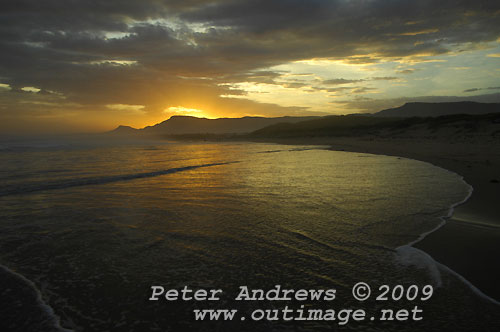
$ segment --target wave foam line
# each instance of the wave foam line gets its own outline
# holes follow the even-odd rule
[[[429,268],[431,275],[435,277],[439,287],[441,285],[441,281],[438,267],[453,275],[465,284],[475,293],[482,298],[500,306],[500,302],[484,293],[464,277],[457,272],[445,265],[437,261],[425,252],[417,248],[413,247],[416,243],[422,241],[425,237],[434,232],[446,224],[447,219],[451,218],[456,207],[466,202],[472,195],[473,191],[473,187],[464,180],[463,176],[459,175],[462,182],[469,186],[469,190],[467,195],[463,200],[452,205],[448,210],[447,215],[439,217],[441,219],[441,223],[431,230],[423,233],[415,240],[408,243],[408,244],[397,247],[396,251],[399,256],[398,260],[405,264],[411,264],[419,266],[425,265]],[[454,174],[458,174],[451,171],[433,164],[429,163],[434,166]],[[422,262],[426,262],[426,264],[422,264]]]
[[[443,167],[438,166],[426,161],[418,160],[418,161],[427,163],[433,166],[444,170],[450,173],[457,174],[460,178],[469,188],[468,195],[461,201],[452,205],[449,209],[447,215],[440,217],[441,223],[431,230],[423,233],[415,240],[396,248],[397,259],[404,264],[411,264],[421,266],[424,260],[432,264],[436,267],[434,268],[428,265],[427,266],[430,270],[431,274],[436,277],[436,273],[437,267],[439,267],[451,274],[455,276],[464,283],[475,293],[482,298],[487,300],[495,304],[500,305],[500,302],[485,294],[464,277],[447,266],[434,260],[430,255],[419,249],[412,246],[421,241],[425,238],[425,237],[434,232],[446,224],[446,219],[449,219],[453,214],[455,207],[464,203],[472,196],[473,188],[470,184],[465,181],[464,177]],[[420,258],[417,258],[417,255],[410,255],[406,254],[411,250],[419,254]],[[437,275],[438,279],[437,282],[439,286],[441,282],[440,275]],[[368,154],[392,156],[390,155],[371,153],[365,153]],[[397,156],[399,158],[405,158],[407,157]]]
[[[482,298],[495,304],[500,306],[500,302],[489,296],[484,293],[461,275],[447,266],[433,259],[430,255],[423,251],[410,245],[404,245],[396,248],[397,256],[397,260],[404,265],[413,265],[422,268],[427,268],[437,287],[442,287],[442,281],[439,268],[456,277],[470,288],[474,293]]]
[[[54,327],[57,331],[64,332],[74,332],[74,330],[63,328],[60,324],[60,316],[56,315],[54,311],[43,299],[42,295],[40,291],[33,282],[22,275],[12,270],[5,266],[0,264],[0,268],[6,273],[16,277],[19,280],[29,287],[35,294],[35,299],[39,308],[41,308],[52,322]]]
[[[74,179],[69,181],[48,183],[37,186],[29,186],[7,190],[0,192],[0,197],[13,195],[26,194],[41,191],[63,189],[73,187],[92,185],[98,185],[116,182],[133,180],[138,179],[154,177],[178,172],[191,170],[199,168],[223,165],[237,163],[238,161],[229,162],[214,163],[173,168],[159,171],[139,173],[127,174],[112,176],[88,178]]]
[[[447,215],[438,217],[441,219],[441,223],[439,224],[434,228],[429,231],[423,233],[419,235],[419,237],[415,240],[405,245],[412,246],[421,241],[428,235],[434,232],[446,224],[446,220],[452,217],[454,211],[456,207],[466,202],[472,195],[473,191],[473,187],[465,181],[463,177],[461,177],[461,181],[466,184],[469,188],[467,196],[461,201],[454,204],[449,208]],[[452,171],[446,170],[450,173]]]

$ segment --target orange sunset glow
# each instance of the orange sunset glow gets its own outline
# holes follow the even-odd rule
[[[5,6],[0,30],[4,31],[0,64],[0,125],[4,133],[41,132],[96,132],[110,130],[121,124],[139,128],[156,124],[174,115],[185,115],[210,118],[253,116],[308,116],[374,112],[410,101],[449,101],[472,100],[483,102],[498,102],[500,86],[499,58],[500,48],[499,12],[493,4],[466,3],[460,6],[436,2],[393,3],[354,1],[316,1],[295,3],[292,7],[278,1],[274,4],[232,1],[186,2],[131,1],[129,6],[111,6],[109,11],[101,11],[82,3],[74,8],[68,5],[56,6],[66,20],[52,19],[49,8],[31,21],[32,7]]]
[[[358,332],[500,332],[500,30],[500,0],[5,0],[0,3],[0,286],[0,332],[291,332],[353,331]]]

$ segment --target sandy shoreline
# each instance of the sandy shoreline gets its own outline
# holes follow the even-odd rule
[[[298,144],[329,145],[331,150],[336,150],[398,156],[428,162],[461,175],[473,188],[472,196],[463,204],[456,207],[451,218],[447,220],[445,225],[427,236],[414,246],[430,254],[437,261],[447,266],[461,275],[485,294],[496,300],[500,300],[500,267],[497,263],[500,252],[500,142],[487,139],[469,139],[462,141],[428,139],[424,138],[380,138],[371,136],[362,138],[346,138],[338,137],[283,139],[264,140],[285,144]]]

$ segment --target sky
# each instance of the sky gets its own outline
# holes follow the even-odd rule
[[[396,0],[260,0],[256,1],[142,0],[7,0],[0,3],[0,129],[2,133],[41,133],[96,132],[110,130],[119,125],[128,125],[137,128],[155,124],[175,115],[189,115],[209,118],[251,116],[293,116],[341,114],[374,112],[410,101],[449,101],[472,100],[486,102],[500,102],[500,1]]]

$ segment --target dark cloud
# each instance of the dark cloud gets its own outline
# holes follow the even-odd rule
[[[485,88],[475,88],[467,89],[462,92],[466,93],[473,92],[484,90],[499,90],[500,88],[500,87],[489,87]]]
[[[294,83],[283,83],[282,86],[286,88],[300,88],[304,87],[309,86],[309,84],[296,82],[292,82]]]
[[[408,102],[450,102],[471,101],[487,103],[500,103],[500,93],[495,93],[491,94],[488,94],[464,97],[460,96],[425,96],[390,98],[373,98],[365,97],[355,98],[351,100],[336,100],[331,102],[331,104],[340,104],[354,112],[373,113],[381,110],[400,106]]]
[[[337,79],[324,80],[322,83],[328,85],[339,85],[355,83],[360,82],[365,80],[361,79],[355,80],[339,78]]]
[[[266,71],[252,71],[244,73],[235,73],[217,76],[213,78],[221,83],[228,83],[249,82],[260,83],[273,84],[277,84],[276,79],[280,77],[284,73],[276,71]]]
[[[413,69],[404,69],[406,70],[401,70],[397,71],[397,73],[402,74],[411,74],[415,72],[415,70]]]
[[[354,88],[346,87],[339,87],[335,88],[331,88],[325,89],[318,88],[319,91],[323,90],[327,92],[334,93],[349,91],[350,91]]]
[[[396,80],[399,78],[395,77],[372,77],[371,80],[379,81],[382,80]]]
[[[244,94],[230,87],[230,83],[246,82],[280,84],[286,87],[300,87],[307,83],[279,81],[281,73],[268,71],[269,67],[287,62],[315,58],[340,59],[348,63],[374,63],[385,57],[397,58],[444,54],[456,49],[495,40],[500,36],[499,3],[495,1],[465,1],[333,0],[292,0],[220,1],[184,0],[169,1],[153,0],[75,0],[69,1],[47,0],[3,1],[0,5],[0,83],[9,84],[14,92],[27,85],[39,88],[46,95],[63,100],[74,109],[104,109],[105,105],[113,103],[143,105],[146,113],[161,113],[165,107],[197,99],[204,105],[221,105],[225,109],[246,103],[247,110],[252,104],[256,112],[263,112],[263,107],[269,107],[278,112],[279,107],[249,102],[240,98],[230,103],[220,96]],[[2,111],[26,109],[20,93],[2,91]],[[340,85],[362,81],[339,78],[325,81],[325,85]],[[393,77],[375,77],[370,80],[393,80]],[[399,74],[410,74],[414,69],[404,69]]]
[[[352,93],[356,94],[360,94],[368,92],[377,90],[376,88],[364,87],[360,87],[352,90]]]

